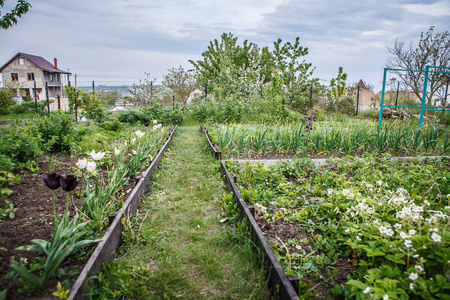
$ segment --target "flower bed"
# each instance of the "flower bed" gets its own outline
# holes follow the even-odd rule
[[[85,260],[93,250],[85,247],[91,239],[96,242],[108,225],[108,215],[117,212],[124,204],[123,198],[129,194],[134,186],[133,177],[139,174],[153,159],[163,143],[165,134],[164,130],[157,130],[151,134],[140,131],[133,132],[129,139],[108,145],[110,151],[100,152],[93,151],[89,157],[75,161],[66,156],[65,168],[58,168],[59,163],[53,156],[49,159],[46,186],[53,189],[55,197],[51,197],[51,190],[35,193],[36,189],[29,188],[26,195],[20,195],[17,191],[22,189],[30,179],[42,186],[44,176],[32,173],[17,184],[10,187],[13,193],[9,199],[18,210],[16,214],[20,219],[11,219],[3,221],[1,234],[2,246],[2,267],[9,268],[4,264],[11,260],[14,271],[9,273],[8,277],[2,279],[2,286],[8,289],[0,292],[16,299],[27,298],[26,294],[31,295],[48,295],[59,280],[64,284],[59,284],[55,295],[62,296],[66,295],[72,284],[72,278],[77,275]],[[18,245],[23,246],[23,242],[17,241],[13,232],[28,232],[24,242],[34,245],[14,250]],[[73,249],[63,255],[58,249],[66,242]],[[38,203],[38,216],[29,214],[34,204]],[[66,200],[66,194],[60,192],[58,183],[62,183],[63,188],[70,193]],[[23,293],[17,293],[16,290],[20,285],[19,277],[24,285],[21,289]],[[77,175],[70,182],[71,176],[64,175],[65,172]],[[78,212],[78,217],[70,220],[69,215],[73,216]],[[20,201],[32,197],[31,201]],[[57,237],[64,237],[59,243]],[[31,205],[30,211],[25,204]],[[50,234],[55,228],[57,233]],[[77,267],[71,268],[74,262]],[[79,235],[81,227],[83,234]],[[35,251],[41,254],[39,258]],[[40,230],[33,231],[33,227]],[[25,249],[34,251],[20,251]],[[2,274],[7,270],[3,268]],[[46,228],[42,232],[41,227]]]
[[[230,173],[235,176],[243,199],[247,204],[255,206],[255,218],[287,275],[297,275],[300,279],[300,297],[323,298],[341,297],[367,299],[392,299],[413,297],[427,299],[439,299],[449,294],[449,249],[450,235],[448,231],[449,220],[450,176],[450,163],[448,159],[411,160],[406,163],[385,158],[347,158],[339,160],[330,160],[330,166],[316,167],[310,159],[295,159],[291,162],[281,163],[279,167],[268,167],[258,164],[239,164],[227,163]]]

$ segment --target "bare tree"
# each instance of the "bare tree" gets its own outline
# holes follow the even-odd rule
[[[415,49],[412,42],[407,48],[404,42],[399,41],[397,37],[392,48],[388,47],[388,51],[394,56],[389,58],[386,67],[393,69],[407,69],[411,71],[394,71],[406,85],[410,87],[420,100],[422,97],[425,76],[424,72],[415,72],[410,70],[420,70],[425,71],[426,66],[450,67],[450,36],[448,31],[433,34],[434,26],[431,26],[426,33],[422,32],[420,39]],[[445,85],[448,74],[443,74],[443,72],[448,72],[448,69],[431,69],[436,72],[430,72],[428,77],[427,98],[427,104],[431,105],[432,97]]]
[[[192,71],[185,71],[181,65],[178,69],[174,68],[168,69],[169,73],[166,75],[164,75],[164,79],[162,83],[165,86],[171,89],[174,94],[182,101],[184,106],[187,104],[187,101],[192,92],[196,89],[197,85],[196,82],[195,77]]]

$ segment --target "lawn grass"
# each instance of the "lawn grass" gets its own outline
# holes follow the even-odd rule
[[[241,226],[234,227],[220,222],[222,218],[219,201],[223,198],[224,186],[218,171],[218,163],[210,155],[204,139],[200,134],[197,126],[193,127],[179,127],[171,148],[162,161],[160,170],[154,176],[152,190],[145,196],[135,219],[134,235],[128,230],[123,244],[119,250],[120,256],[98,276],[100,283],[96,288],[94,298],[159,299],[269,299],[267,284],[260,262],[261,257],[255,254],[247,233]]]

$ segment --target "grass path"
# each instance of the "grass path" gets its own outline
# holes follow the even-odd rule
[[[135,221],[134,236],[129,230],[126,235],[124,245],[118,250],[121,254],[109,268],[99,276],[101,284],[97,288],[96,297],[126,299],[269,299],[263,272],[258,263],[258,258],[254,255],[246,233],[242,229],[221,223],[220,202],[223,198],[224,184],[218,172],[219,163],[212,158],[208,150],[204,137],[200,135],[198,126],[193,127],[179,127],[171,145],[171,149],[164,157],[160,165],[161,169],[153,176],[153,186],[142,202]]]

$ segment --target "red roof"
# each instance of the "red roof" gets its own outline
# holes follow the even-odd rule
[[[68,72],[55,68],[55,66],[46,60],[42,57],[23,53],[19,52],[5,64],[0,68],[0,72],[9,64],[15,59],[20,56],[27,59],[41,69],[45,71],[53,72],[54,73],[70,74],[72,73]]]

